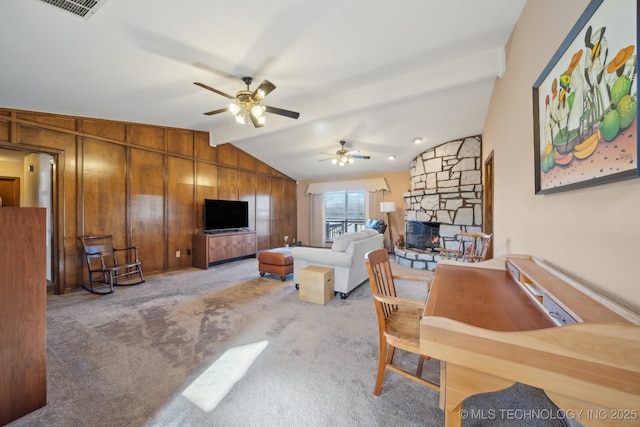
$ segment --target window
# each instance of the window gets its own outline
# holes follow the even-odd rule
[[[327,242],[332,242],[334,238],[343,233],[348,232],[356,231],[364,229],[365,221],[366,217],[367,197],[366,191],[360,190],[350,190],[346,191],[325,192],[325,234]]]

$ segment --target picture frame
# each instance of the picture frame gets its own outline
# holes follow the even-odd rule
[[[638,155],[639,150],[638,136],[637,49],[638,45],[637,24],[637,5],[635,0],[592,0],[547,65],[533,86],[533,109],[535,160],[535,194],[546,194],[598,185],[639,176]]]

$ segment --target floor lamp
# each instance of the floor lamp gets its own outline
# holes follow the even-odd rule
[[[394,253],[394,246],[392,230],[390,218],[390,214],[396,210],[396,206],[395,202],[381,202],[380,207],[380,213],[386,213],[386,215],[390,239],[390,248],[389,253]]]

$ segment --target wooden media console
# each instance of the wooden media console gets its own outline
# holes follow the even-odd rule
[[[193,235],[193,266],[204,269],[208,269],[209,265],[213,263],[217,263],[231,260],[256,256],[256,231],[234,231],[232,232],[223,232],[207,234],[197,234]]]

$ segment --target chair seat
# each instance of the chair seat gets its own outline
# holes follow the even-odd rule
[[[418,310],[414,309],[406,309],[400,308],[390,314],[387,320],[384,333],[387,339],[388,343],[398,348],[415,353],[419,352],[419,326],[418,319],[420,318]]]

